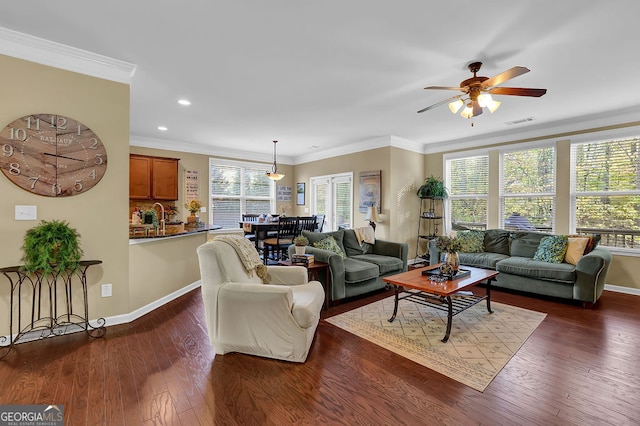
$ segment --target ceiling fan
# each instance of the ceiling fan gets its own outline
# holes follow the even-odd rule
[[[429,110],[448,103],[450,109],[455,115],[462,106],[466,106],[460,114],[465,118],[469,118],[481,115],[485,106],[492,114],[502,103],[492,99],[492,95],[503,95],[518,96],[541,97],[546,93],[546,89],[504,87],[497,86],[511,79],[531,71],[528,68],[519,66],[514,67],[490,78],[477,75],[482,65],[482,62],[473,62],[468,65],[469,71],[473,73],[473,77],[462,81],[458,87],[433,86],[425,87],[424,90],[457,90],[464,93],[460,94],[417,111],[419,113]]]

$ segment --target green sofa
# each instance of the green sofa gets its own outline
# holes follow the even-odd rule
[[[533,259],[542,238],[551,234],[535,232],[509,231],[501,229],[484,230],[483,252],[473,253],[460,252],[459,256],[461,265],[497,270],[499,274],[492,286],[522,291],[547,296],[580,301],[585,306],[592,306],[599,298],[603,292],[606,276],[613,257],[608,249],[597,245],[589,252],[580,258],[576,265],[564,262],[560,263],[551,263]],[[436,263],[443,257],[435,245],[434,241],[430,241],[429,248],[431,263]]]
[[[337,231],[321,233],[302,231],[302,235],[309,239],[309,244],[305,249],[306,254],[314,254],[314,260],[329,264],[331,287],[330,301],[335,301],[367,293],[376,290],[384,288],[387,284],[382,281],[382,277],[407,271],[408,263],[408,243],[398,243],[376,239],[374,244],[360,244],[353,230],[349,229],[341,229]],[[326,250],[313,247],[313,244],[325,239],[330,236],[334,238],[345,256]],[[290,246],[288,252],[290,257],[295,251],[294,246]]]

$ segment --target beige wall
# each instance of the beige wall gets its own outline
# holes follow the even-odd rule
[[[21,264],[21,248],[25,232],[43,220],[65,220],[80,233],[85,259],[98,259],[103,261],[102,265],[91,267],[88,272],[89,313],[91,318],[110,316],[129,312],[128,248],[128,195],[124,188],[128,188],[129,118],[129,86],[0,55],[0,68],[2,72],[0,91],[3,100],[0,104],[0,124],[2,128],[15,119],[33,113],[54,113],[72,117],[89,126],[101,139],[107,151],[108,165],[105,175],[95,187],[80,195],[57,198],[34,195],[16,186],[3,175],[0,176],[0,266],[4,267]],[[0,274],[0,334],[8,333],[9,286],[5,277]],[[37,207],[37,221],[15,221],[14,211],[15,205],[33,205]],[[113,297],[100,298],[100,285],[104,283],[113,283]]]

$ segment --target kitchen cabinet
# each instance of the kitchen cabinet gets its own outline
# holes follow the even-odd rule
[[[146,156],[134,154],[130,154],[130,199],[149,200],[178,200],[178,163],[179,159],[171,158]]]

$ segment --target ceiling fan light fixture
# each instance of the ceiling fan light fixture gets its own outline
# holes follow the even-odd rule
[[[473,111],[473,107],[471,103],[469,103],[463,110],[460,114],[463,118],[467,118],[468,119],[473,117],[474,116]]]
[[[501,104],[501,102],[492,100],[487,106],[487,107],[491,113],[492,113],[498,109]]]
[[[277,170],[276,157],[276,145],[278,141],[275,140],[273,141],[274,145],[274,154],[273,158],[274,158],[272,169],[270,172],[265,173],[268,178],[276,181],[280,180],[285,177],[285,174],[280,173],[279,174]]]
[[[477,100],[480,106],[483,107],[487,107],[493,102],[494,102],[490,94],[486,93],[481,93],[483,94],[478,95]]]
[[[448,106],[450,110],[453,114],[456,114],[464,104],[463,100],[459,99],[455,101],[448,104]]]

